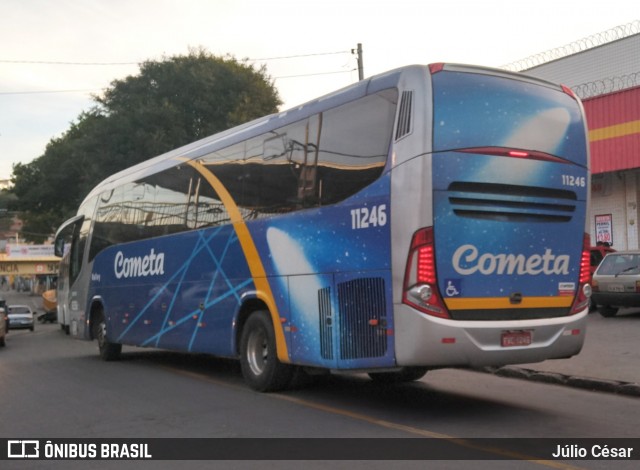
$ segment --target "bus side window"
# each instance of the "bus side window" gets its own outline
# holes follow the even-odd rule
[[[354,194],[373,182],[382,174],[388,156],[397,101],[397,89],[389,89],[325,112],[322,122],[318,167],[319,200],[322,205],[336,203]]]
[[[98,201],[98,206],[96,210],[94,227],[89,252],[89,260],[92,261],[99,252],[116,243],[120,242],[118,233],[122,218],[122,188],[115,188],[117,189],[106,191],[101,195]]]

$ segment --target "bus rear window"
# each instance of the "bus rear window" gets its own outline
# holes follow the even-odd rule
[[[582,166],[587,166],[585,130],[579,103],[563,91],[529,81],[493,75],[451,71],[442,71],[432,76],[434,103],[434,151],[445,151],[468,148],[495,147],[529,150],[554,155]]]

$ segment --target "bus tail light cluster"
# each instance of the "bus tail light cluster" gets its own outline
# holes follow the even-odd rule
[[[572,307],[570,313],[573,314],[579,313],[587,307],[589,303],[592,290],[590,283],[591,279],[590,264],[590,235],[585,232],[583,240],[583,248],[581,257],[579,277],[579,283],[577,293]]]
[[[413,236],[407,262],[403,291],[403,302],[424,313],[444,318],[449,318],[449,314],[439,293],[437,282],[435,258],[433,227],[419,229]]]

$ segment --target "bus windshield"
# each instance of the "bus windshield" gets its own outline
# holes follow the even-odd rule
[[[514,149],[534,150],[562,158],[583,167],[587,166],[586,135],[580,106],[577,101],[557,87],[540,86],[540,82],[532,82],[494,75],[453,71],[442,71],[432,76],[434,93],[434,151],[496,146]]]

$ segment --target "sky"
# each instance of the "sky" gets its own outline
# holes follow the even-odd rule
[[[0,179],[9,178],[15,163],[29,163],[43,154],[48,142],[63,135],[82,113],[96,104],[91,100],[114,81],[139,73],[138,63],[189,53],[190,48],[203,48],[216,55],[231,55],[267,69],[283,102],[282,111],[358,81],[356,55],[350,52],[362,43],[364,78],[404,65],[452,62],[499,67],[640,20],[637,0],[618,0],[611,4],[598,0],[174,0],[0,0]]]

